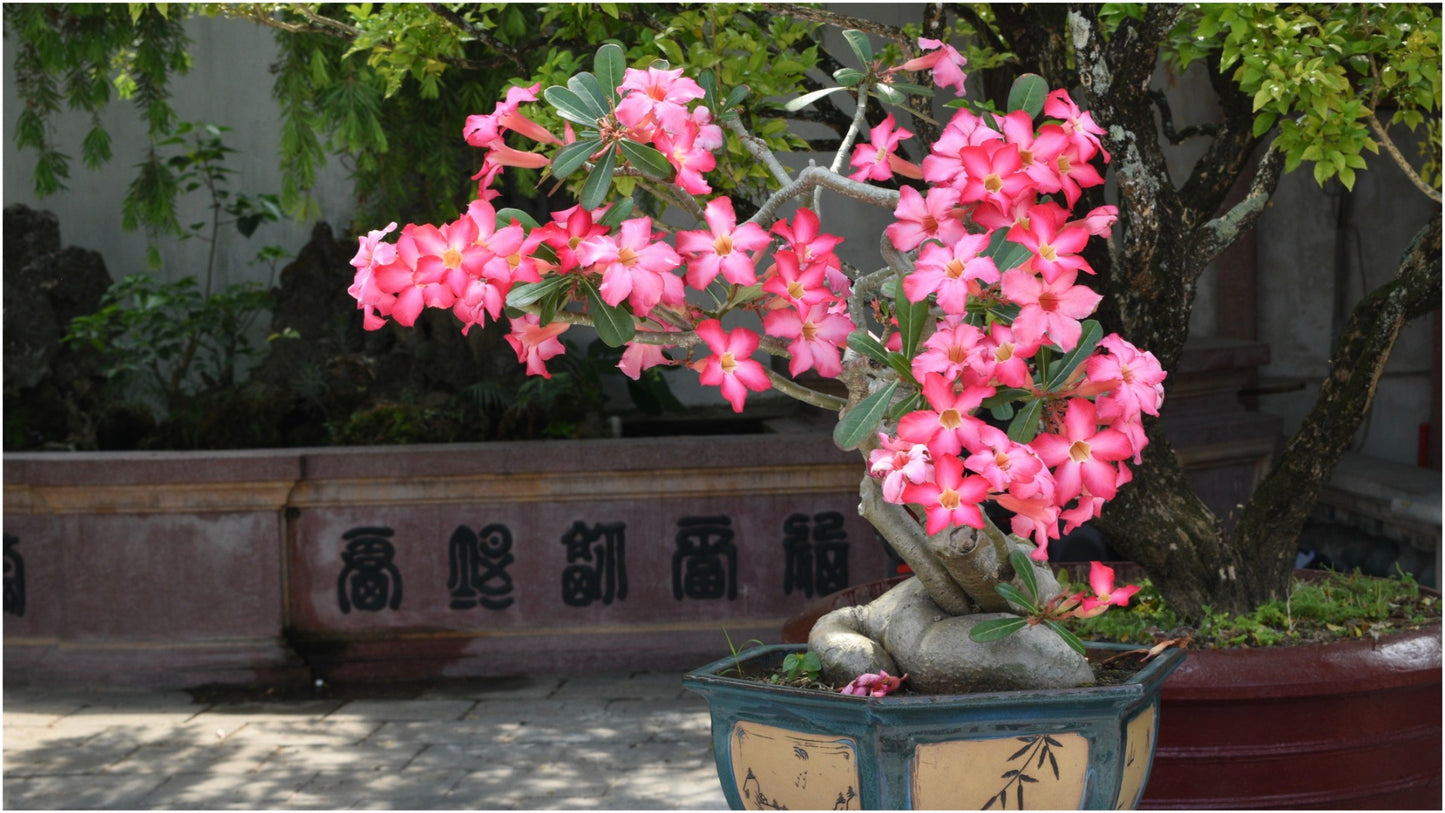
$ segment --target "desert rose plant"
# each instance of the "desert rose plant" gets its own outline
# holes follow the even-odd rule
[[[1100,130],[1067,94],[1030,75],[1014,84],[1006,113],[963,99],[964,59],[947,44],[920,38],[918,56],[890,67],[875,59],[864,34],[844,32],[864,69],[839,71],[840,86],[799,97],[795,109],[836,91],[854,95],[857,115],[830,165],[789,170],[736,115],[748,88],[719,88],[712,74],[668,65],[628,66],[616,45],[599,49],[591,73],[579,73],[564,87],[513,87],[492,112],[468,117],[461,135],[481,152],[477,197],[456,220],[438,225],[393,223],[360,239],[352,288],[368,329],[413,324],[425,307],[451,310],[462,328],[506,319],[519,363],[546,377],[548,360],[566,351],[559,337],[574,325],[587,325],[623,355],[618,367],[631,378],[657,365],[687,366],[740,412],[751,394],[773,390],[839,415],[833,440],[866,458],[859,508],[915,575],[871,605],[834,612],[817,623],[809,643],[827,679],[853,693],[886,694],[901,682],[920,692],[1073,686],[1093,679],[1081,645],[1060,622],[1126,603],[1135,588],[1114,586],[1112,571],[1095,564],[1088,590],[1065,589],[1046,566],[1050,541],[1088,521],[1127,484],[1147,442],[1141,416],[1158,414],[1165,376],[1155,358],[1089,318],[1102,297],[1082,281],[1094,272],[1081,254],[1091,239],[1109,237],[1114,207],[1075,211],[1082,189],[1102,184]],[[865,115],[874,98],[894,105],[935,90],[908,81],[922,74],[951,96],[951,118],[917,164],[901,148],[914,137],[890,115],[868,129]],[[855,268],[834,251],[844,239],[823,226],[825,193],[863,201],[893,213],[882,234],[846,237],[877,242],[878,266]],[[572,185],[578,202],[540,223],[521,211],[495,207],[494,181],[511,167],[524,167]],[[708,178],[726,138],[739,141],[776,181],[766,200],[737,200],[714,192]],[[543,126],[533,111],[551,108],[562,132]],[[808,384],[825,378],[843,385],[830,392]],[[767,359],[786,359],[786,376]]]

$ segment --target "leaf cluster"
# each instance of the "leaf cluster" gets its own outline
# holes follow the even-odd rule
[[[1117,608],[1099,617],[1077,621],[1074,630],[1087,639],[1152,644],[1161,638],[1191,637],[1193,648],[1224,648],[1304,644],[1378,636],[1391,631],[1415,629],[1441,619],[1440,597],[1423,591],[1412,576],[1402,573],[1398,579],[1373,578],[1349,573],[1329,572],[1314,580],[1296,580],[1288,599],[1267,601],[1250,614],[1233,614],[1207,609],[1201,622],[1190,626],[1165,603],[1151,579],[1139,580],[1141,588],[1127,607]]]

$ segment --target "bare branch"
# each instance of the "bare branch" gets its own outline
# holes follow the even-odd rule
[[[1442,203],[1441,192],[1429,186],[1418,174],[1398,149],[1377,117],[1372,112],[1367,115],[1367,121],[1379,142],[1415,187],[1436,203]]]
[[[1196,232],[1196,255],[1201,258],[1197,266],[1201,273],[1207,264],[1235,242],[1241,234],[1251,228],[1263,212],[1278,183],[1284,162],[1284,155],[1280,150],[1270,149],[1262,158],[1245,198],[1222,214],[1202,225]]]

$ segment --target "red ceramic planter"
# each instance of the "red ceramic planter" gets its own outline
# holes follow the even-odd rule
[[[1223,650],[1191,650],[1189,659],[1164,682],[1156,760],[1140,808],[1150,809],[1373,808],[1441,809],[1441,625],[1424,630],[1327,645]],[[889,580],[826,596],[784,626],[784,641],[805,640],[813,621],[828,610],[869,600],[899,580]]]

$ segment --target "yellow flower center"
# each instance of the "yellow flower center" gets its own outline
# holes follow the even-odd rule
[[[727,235],[721,235],[715,239],[714,246],[715,252],[719,255],[728,255],[732,251],[733,243],[731,236]]]
[[[442,260],[446,268],[451,269],[455,269],[461,267],[462,255],[460,251],[453,247],[449,247],[442,253]]]
[[[724,352],[719,357],[719,363],[720,367],[725,374],[732,374],[737,367],[737,363],[734,356],[731,352]]]
[[[1073,443],[1069,448],[1069,453],[1070,459],[1074,462],[1083,462],[1091,459],[1091,446],[1086,442],[1081,440]]]

